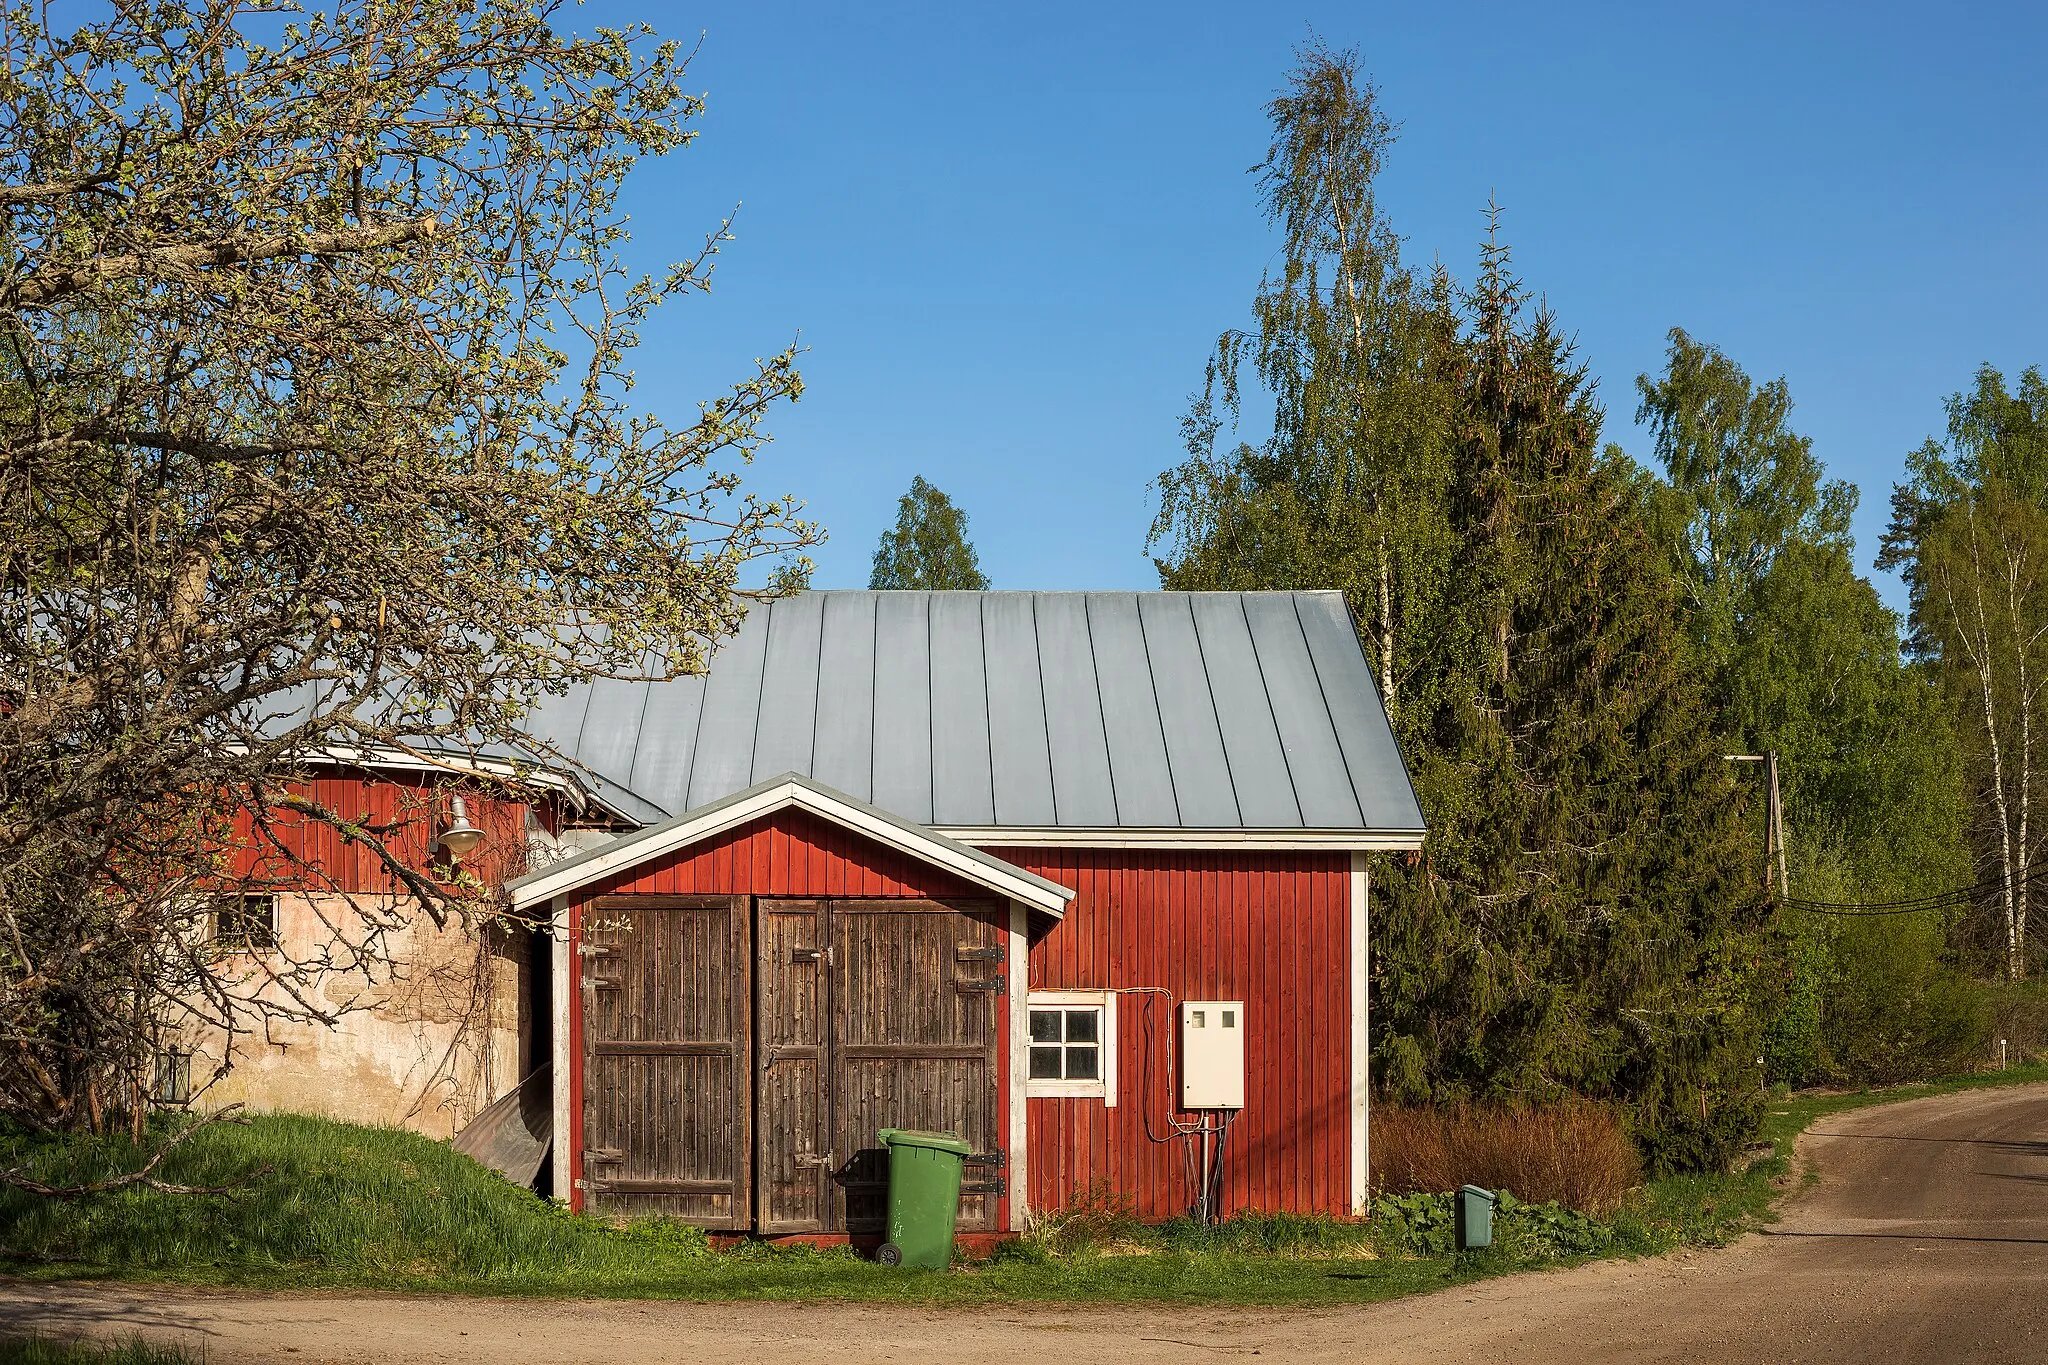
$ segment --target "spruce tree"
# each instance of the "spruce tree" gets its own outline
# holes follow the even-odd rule
[[[1382,1083],[1406,1098],[1542,1101],[1572,1091],[1625,1102],[1652,1169],[1707,1168],[1722,1160],[1755,1130],[1758,993],[1777,954],[1743,831],[1744,800],[1723,767],[1692,649],[1678,618],[1679,586],[1640,513],[1629,470],[1599,457],[1601,416],[1584,369],[1546,309],[1524,321],[1524,294],[1498,241],[1490,241],[1471,301],[1452,450],[1456,559],[1437,699],[1409,751],[1432,830],[1422,862],[1381,881],[1378,1004]]]
[[[900,501],[896,525],[883,535],[873,559],[870,588],[893,590],[987,590],[991,583],[980,570],[977,553],[966,535],[967,516],[940,490],[918,475]]]

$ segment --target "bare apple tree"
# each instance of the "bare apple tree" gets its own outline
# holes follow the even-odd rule
[[[770,410],[802,388],[790,351],[760,363],[676,422],[635,407],[628,358],[658,304],[707,285],[724,223],[689,260],[651,278],[626,269],[620,185],[636,162],[684,147],[702,103],[680,87],[689,54],[645,31],[559,32],[557,0],[335,0],[330,5],[115,0],[75,32],[52,31],[32,5],[0,17],[0,1116],[39,1130],[140,1128],[159,1007],[166,995],[319,1017],[327,1007],[293,980],[349,963],[286,963],[251,982],[225,977],[195,945],[195,893],[223,888],[230,815],[263,837],[283,815],[322,823],[384,863],[417,912],[441,921],[482,904],[483,890],[429,874],[357,812],[323,809],[295,779],[323,752],[400,752],[430,763],[482,746],[515,746],[534,698],[590,678],[698,671],[706,643],[737,628],[749,564],[780,563],[767,592],[801,579],[816,532],[791,499],[756,499],[739,484]],[[390,909],[367,905],[350,951],[374,956]]]

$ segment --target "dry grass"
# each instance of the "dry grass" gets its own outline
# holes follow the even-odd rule
[[[1553,1201],[1595,1216],[1613,1212],[1641,1178],[1639,1161],[1614,1112],[1589,1101],[1572,1102],[1522,1111],[1463,1107],[1451,1109],[1374,1106],[1371,1117],[1372,1180],[1375,1188],[1392,1193],[1448,1191],[1466,1183],[1511,1191],[1519,1198],[1538,1203]]]

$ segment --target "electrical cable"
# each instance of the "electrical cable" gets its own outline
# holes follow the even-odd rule
[[[1786,897],[1782,902],[1785,906],[1810,913],[1843,917],[1868,917],[1923,913],[1964,907],[2002,893],[2007,887],[2003,879],[1995,879],[1921,897],[1885,902],[1825,902]],[[2015,881],[2014,886],[2025,886],[2048,877],[2048,868],[2040,868]]]

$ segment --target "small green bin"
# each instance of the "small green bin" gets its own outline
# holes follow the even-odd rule
[[[1493,1193],[1483,1188],[1468,1184],[1461,1187],[1455,1197],[1455,1236],[1457,1249],[1461,1251],[1490,1247],[1492,1243],[1492,1217],[1497,1198]]]
[[[881,1129],[877,1137],[889,1155],[887,1242],[876,1253],[881,1264],[944,1269],[950,1265],[964,1162],[974,1148],[955,1134],[892,1129]]]

